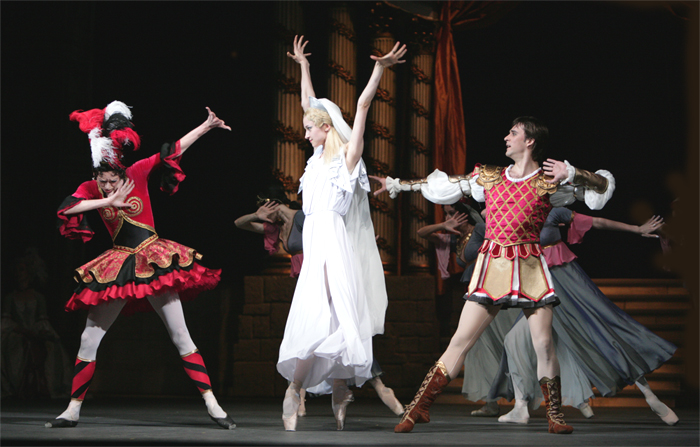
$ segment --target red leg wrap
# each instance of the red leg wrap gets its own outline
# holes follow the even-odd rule
[[[212,390],[209,376],[201,355],[196,350],[195,352],[184,357],[182,357],[184,369],[187,374],[195,383],[201,393]]]
[[[88,389],[94,374],[96,365],[96,361],[85,361],[78,358],[76,359],[74,376],[72,384],[72,388],[71,397],[79,400],[83,400]]]

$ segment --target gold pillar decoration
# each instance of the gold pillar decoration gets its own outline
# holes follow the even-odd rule
[[[302,33],[302,9],[299,1],[274,2],[275,14],[274,32],[276,37],[273,54],[275,59],[275,70],[277,74],[277,92],[275,104],[275,116],[272,129],[276,137],[274,142],[272,171],[274,176],[283,183],[288,196],[292,200],[298,200],[297,195],[299,184],[299,179],[303,173],[306,159],[305,152],[307,143],[304,138],[302,121],[303,115],[300,100],[300,86],[301,74],[299,65],[285,54],[292,49],[294,36]]]
[[[289,51],[293,51],[293,36],[302,34],[302,9],[299,1],[274,2],[275,21],[273,30],[275,37],[273,53],[277,84],[272,131],[274,135],[272,167],[272,176],[281,182],[290,200],[299,200],[297,193],[299,186],[299,179],[304,171],[306,160],[306,147],[308,143],[304,138],[302,119],[304,114],[301,105],[300,89],[301,73],[299,65],[285,54]],[[267,274],[280,275],[289,274],[290,268],[289,256],[281,246],[279,251],[272,257],[271,262],[263,272]]]
[[[364,158],[369,170],[377,176],[395,176],[395,156],[396,106],[395,102],[396,86],[396,74],[393,66],[385,70],[369,113],[367,126],[365,154]],[[396,201],[380,196],[380,198],[370,197],[371,213],[378,238],[377,242],[382,260],[387,270],[397,271],[398,239],[396,212]],[[394,39],[389,32],[382,32],[373,41],[374,53],[378,55],[384,55],[392,49],[395,43]]]
[[[330,13],[331,31],[329,36],[328,57],[329,76],[328,87],[329,99],[339,106],[345,119],[352,128],[357,100],[356,85],[356,37],[348,5],[342,2],[331,8]]]
[[[432,24],[421,26],[416,25],[412,44],[417,50],[411,61],[410,74],[410,109],[408,126],[409,134],[407,141],[407,173],[406,178],[425,178],[431,172],[432,164],[432,138],[431,127],[433,100],[433,88],[434,60]],[[417,236],[417,232],[419,228],[431,223],[432,205],[419,194],[408,194],[408,210],[402,214],[408,217],[408,225],[406,236],[408,243],[405,256],[409,271],[416,273],[429,273],[429,251],[431,247],[427,241]]]

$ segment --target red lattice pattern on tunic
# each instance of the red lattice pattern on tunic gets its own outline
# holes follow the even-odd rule
[[[512,182],[505,176],[505,168],[502,172],[502,180],[486,191],[487,225],[485,237],[505,246],[527,243],[537,243],[544,223],[552,207],[548,195],[538,196],[536,186],[537,175],[524,181]]]

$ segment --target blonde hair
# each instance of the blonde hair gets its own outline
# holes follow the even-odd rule
[[[344,154],[347,148],[347,143],[344,144],[339,134],[333,125],[330,115],[325,111],[315,108],[308,108],[304,114],[304,117],[313,122],[315,126],[321,128],[324,124],[328,124],[330,128],[325,139],[323,157],[324,163],[328,163],[340,153]]]

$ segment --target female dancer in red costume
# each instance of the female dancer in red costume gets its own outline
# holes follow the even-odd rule
[[[95,371],[96,352],[103,337],[121,312],[128,314],[139,311],[155,310],[165,324],[172,341],[180,353],[185,371],[201,392],[211,419],[225,429],[235,429],[235,423],[217,403],[204,362],[189,334],[180,301],[194,298],[199,292],[214,288],[220,280],[220,270],[207,269],[197,262],[202,256],[193,249],[159,237],[155,230],[148,188],[148,178],[155,168],[165,169],[161,189],[173,195],[185,176],[179,165],[182,155],[199,138],[213,128],[231,129],[210,110],[206,121],[172,145],[163,145],[161,151],[126,168],[121,162],[123,145],[131,145],[138,150],[141,138],[132,130],[131,112],[123,102],[113,101],[106,108],[72,112],[70,119],[79,122],[81,130],[89,134],[92,154],[94,179],[81,184],[75,192],[64,200],[58,211],[61,234],[71,239],[91,240],[93,233],[83,215],[87,211],[97,209],[113,240],[114,247],[76,270],[75,278],[79,285],[65,307],[68,312],[82,308],[88,309],[88,315],[76,361],[70,402],[67,409],[55,419],[47,422],[46,427],[74,427],[78,424],[80,408]]]

